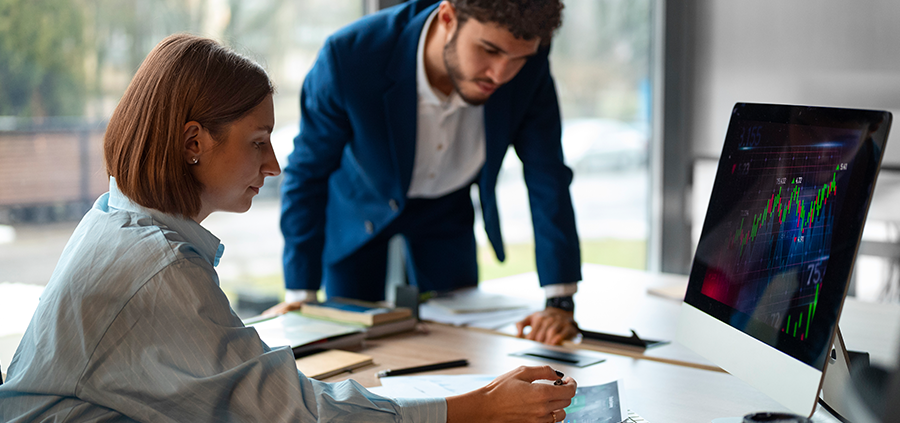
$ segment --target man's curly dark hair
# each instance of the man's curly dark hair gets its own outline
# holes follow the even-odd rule
[[[554,31],[562,25],[561,12],[564,6],[560,0],[448,0],[456,10],[459,25],[462,26],[469,18],[473,18],[482,23],[495,23],[502,27],[506,28],[517,38],[529,40],[539,37],[543,45],[548,44]]]

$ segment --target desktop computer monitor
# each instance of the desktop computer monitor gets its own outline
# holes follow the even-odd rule
[[[892,118],[889,112],[800,106],[737,103],[733,108],[708,208],[692,266],[679,323],[678,340],[733,375],[749,383],[796,414],[811,416],[814,412],[861,235]]]

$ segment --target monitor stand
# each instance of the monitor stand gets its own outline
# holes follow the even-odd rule
[[[850,370],[850,358],[842,337],[840,327],[838,326],[832,351],[827,361],[818,404],[840,420],[845,422],[851,420],[852,415],[847,405],[847,389],[851,389],[852,385]]]
[[[818,402],[823,408],[843,422],[847,422],[851,414],[847,407],[845,390],[852,385],[850,373],[850,359],[841,334],[840,328],[838,325],[832,351],[827,361]],[[743,417],[726,417],[714,419],[711,423],[743,423]]]

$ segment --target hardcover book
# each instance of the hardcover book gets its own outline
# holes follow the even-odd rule
[[[381,306],[379,304],[361,301],[339,298],[333,298],[323,303],[309,304],[302,304],[301,312],[310,316],[317,316],[340,321],[358,323],[368,326],[372,326],[411,317],[411,309],[400,307],[394,308]]]

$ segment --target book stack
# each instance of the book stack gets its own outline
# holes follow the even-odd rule
[[[341,323],[358,325],[365,334],[365,338],[375,338],[414,329],[417,322],[410,309],[402,307],[387,307],[374,303],[341,298],[334,298],[322,303],[315,303],[303,304],[300,312],[307,316],[320,318]]]

